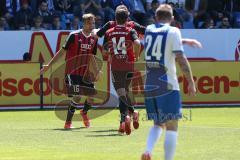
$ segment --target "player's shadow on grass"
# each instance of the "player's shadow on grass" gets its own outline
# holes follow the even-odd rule
[[[108,134],[94,135],[87,135],[84,137],[112,137],[119,136],[123,136],[123,135],[118,133],[114,133],[112,134]]]
[[[86,127],[75,127],[77,128],[66,129],[62,128],[57,128],[51,130],[60,131],[70,131],[82,129],[86,129]]]
[[[92,132],[100,133],[105,132],[115,132],[119,131],[115,129],[111,129],[109,130],[101,130],[89,131]]]
[[[89,132],[100,133],[109,133],[107,134],[102,134],[90,135],[86,135],[86,137],[108,137],[119,136],[123,136],[117,132],[119,131],[115,129],[109,129],[107,130],[99,130],[91,131]]]

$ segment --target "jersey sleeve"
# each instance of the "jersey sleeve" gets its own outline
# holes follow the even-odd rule
[[[135,22],[134,23],[135,28],[134,26],[134,28],[138,33],[143,34],[145,33],[146,27],[139,24]]]
[[[108,50],[109,49],[108,42],[108,36],[109,35],[105,34],[103,42],[103,48],[104,50]]]
[[[73,43],[74,43],[74,38],[75,38],[74,34],[70,33],[66,40],[65,41],[65,42],[62,47],[63,49],[68,50],[70,45]]]
[[[96,55],[97,54],[97,50],[98,40],[96,40],[93,50],[93,54]]]
[[[138,35],[136,31],[137,30],[132,29],[130,32],[132,42],[133,40],[134,42],[137,38],[138,40]]]
[[[97,32],[97,36],[100,37],[101,37],[105,34],[108,29],[110,29],[111,25],[111,22],[112,21],[108,22]]]
[[[175,53],[179,53],[179,52],[183,53],[184,51],[182,42],[182,38],[180,30],[178,28],[174,28],[173,33],[172,31],[171,38],[170,36],[172,43],[173,41],[172,46],[172,52]]]

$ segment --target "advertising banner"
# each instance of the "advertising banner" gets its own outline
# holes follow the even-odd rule
[[[185,53],[191,60],[191,64],[198,92],[196,97],[187,98],[187,82],[179,72],[179,80],[182,91],[183,103],[192,105],[201,104],[208,104],[212,105],[223,104],[240,104],[239,96],[240,89],[239,84],[240,78],[239,63],[240,45],[239,41],[240,39],[239,34],[235,34],[240,30],[214,30],[182,30],[183,38],[194,38],[199,40],[203,45],[203,49],[194,49],[187,46],[184,47]],[[61,32],[57,31],[28,32],[24,31],[13,32],[8,31],[4,32],[0,32],[0,41],[1,45],[0,54],[0,109],[5,107],[28,106],[35,106],[39,107],[40,103],[40,85],[39,87],[40,79],[39,71],[40,69],[40,63],[47,64],[52,58],[56,52],[60,49],[69,33],[68,31]],[[51,75],[58,69],[59,65],[64,65],[64,57],[61,58],[59,64],[55,66],[44,75],[43,83],[44,107],[55,105],[68,98],[66,94],[60,91],[64,89],[64,76],[52,78]],[[110,68],[108,62],[103,60],[103,78],[96,84],[97,89],[105,92],[101,98],[95,101],[96,106],[107,103],[107,106],[116,106],[118,102],[112,98],[116,93],[113,87],[110,75]],[[144,81],[144,77],[141,76],[142,72],[136,72],[134,75],[138,77],[131,83],[134,87],[132,92],[136,99],[136,104],[144,105],[143,93],[142,92]],[[100,39],[97,53],[97,57],[102,60],[106,59],[102,55],[102,39]],[[29,62],[22,62],[22,57],[24,52],[29,52],[31,58]],[[140,60],[143,62],[144,56],[142,53]],[[210,60],[211,61],[198,61],[201,60]]]

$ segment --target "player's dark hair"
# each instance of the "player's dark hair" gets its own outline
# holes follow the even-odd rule
[[[163,4],[159,6],[156,11],[155,15],[158,20],[171,20],[173,16],[173,10],[171,6],[167,4]]]
[[[128,17],[128,11],[124,9],[118,9],[117,11],[116,9],[115,16],[116,20],[119,25],[120,23],[120,25],[125,23],[127,21]]]

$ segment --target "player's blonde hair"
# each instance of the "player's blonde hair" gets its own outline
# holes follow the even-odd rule
[[[93,19],[94,20],[95,20],[95,16],[93,14],[89,13],[88,14],[84,14],[82,17],[83,23],[85,23],[85,22]]]
[[[167,4],[161,4],[157,9],[155,15],[158,20],[164,20],[164,21],[168,20],[168,21],[172,20],[173,16],[173,10],[171,6]]]
[[[122,9],[123,9],[127,11],[128,11],[128,10],[127,6],[126,6],[122,4],[123,5],[120,5],[116,7],[116,11]]]

